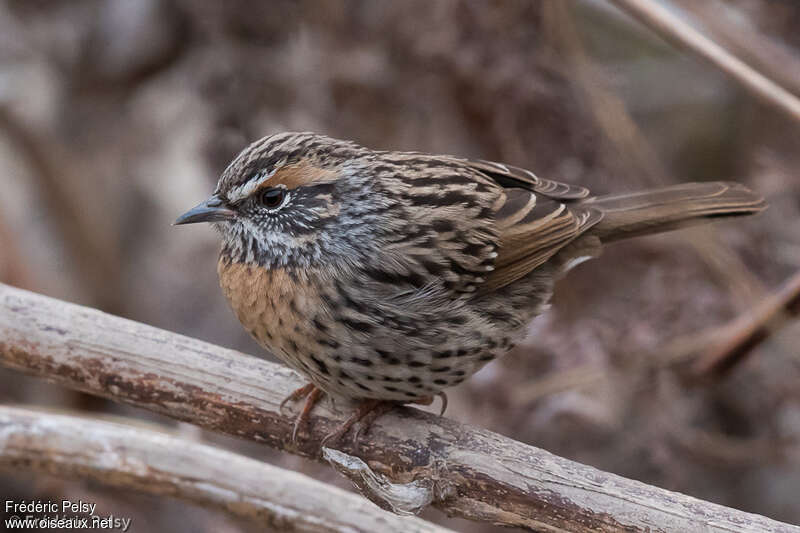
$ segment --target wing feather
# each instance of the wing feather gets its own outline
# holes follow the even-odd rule
[[[538,177],[532,171],[509,165],[489,161],[468,159],[467,164],[490,177],[503,187],[512,188],[517,187],[531,190],[554,199],[569,201],[578,200],[588,197],[590,192],[587,188]]]
[[[406,228],[383,247],[385,269],[391,267],[382,277],[391,279],[393,286],[402,286],[406,292],[420,289],[431,283],[441,283],[444,289],[459,292],[491,292],[517,281],[547,261],[565,246],[602,218],[601,210],[578,201],[589,196],[589,189],[540,178],[528,170],[493,162],[409,153],[388,152],[381,154],[380,176],[383,183],[401,192],[402,200],[415,208]]]
[[[564,247],[587,229],[601,220],[603,214],[598,210],[588,207],[566,204],[543,195],[536,195],[533,191],[517,188],[506,190],[506,201],[497,212],[496,223],[500,230],[500,244],[497,251],[498,255],[494,264],[494,269],[487,278],[480,291],[492,291],[514,282],[544,263]],[[531,198],[527,202],[523,202],[525,194]]]

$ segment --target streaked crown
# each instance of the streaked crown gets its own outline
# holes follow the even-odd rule
[[[223,255],[234,261],[281,267],[290,266],[308,267],[318,262],[350,257],[364,249],[368,242],[366,229],[359,226],[368,210],[356,207],[366,197],[363,193],[370,188],[369,173],[359,171],[359,162],[370,152],[353,143],[307,132],[297,133],[292,132],[277,134],[260,139],[243,150],[224,171],[214,194],[236,216],[215,223],[223,236]]]

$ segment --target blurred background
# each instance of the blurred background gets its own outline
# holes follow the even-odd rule
[[[669,45],[603,0],[377,1],[0,0],[0,281],[264,357],[269,357],[244,332],[221,296],[216,275],[217,236],[207,227],[170,227],[176,216],[208,196],[225,164],[250,141],[281,130],[313,130],[380,149],[407,149],[484,158],[529,168],[543,176],[586,185],[599,194],[687,180],[731,179],[745,183],[768,197],[771,207],[762,216],[618,244],[596,260],[581,265],[560,283],[550,312],[533,323],[528,341],[451,392],[448,415],[607,471],[784,521],[800,524],[800,324],[787,324],[721,376],[696,371],[718,327],[745,313],[799,269],[800,257],[800,133],[797,123],[764,106],[713,67]],[[793,91],[800,89],[800,3],[790,0],[672,0],[683,18]],[[18,500],[76,498],[97,502],[102,513],[133,517],[133,531],[256,531],[255,525],[175,500],[143,496],[88,483],[16,472],[0,473],[0,495]],[[82,395],[0,369],[0,401],[129,415],[176,426],[147,412]],[[347,487],[329,468],[255,445],[182,425],[184,437],[210,442]],[[465,532],[497,531],[491,526],[450,519],[431,509],[422,516]]]

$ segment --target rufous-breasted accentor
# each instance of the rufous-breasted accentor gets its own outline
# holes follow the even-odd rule
[[[385,403],[426,403],[446,389],[467,379],[488,362],[506,353],[550,299],[555,279],[576,263],[596,255],[603,244],[632,236],[661,232],[716,218],[749,215],[765,209],[765,200],[742,185],[728,182],[689,183],[641,192],[595,197],[585,188],[544,179],[526,170],[493,162],[419,153],[371,150],[350,142],[311,133],[281,133],[258,140],[242,151],[224,171],[212,197],[181,216],[175,223],[213,222],[223,239],[218,268],[221,287],[241,323],[259,343],[311,381],[291,398],[308,397],[295,431],[322,392],[359,401],[361,407],[334,436],[341,436],[353,422]]]

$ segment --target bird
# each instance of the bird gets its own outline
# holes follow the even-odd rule
[[[258,343],[309,380],[283,401],[306,399],[291,436],[294,442],[315,404],[325,395],[355,402],[357,410],[322,442],[341,437],[355,424],[367,423],[397,404],[429,404],[439,395],[446,407],[446,389],[462,383],[489,362],[508,352],[525,334],[528,323],[547,308],[556,281],[578,263],[598,256],[604,245],[632,237],[662,232],[717,219],[756,214],[767,207],[764,198],[741,184],[724,181],[686,183],[630,193],[594,196],[587,188],[540,177],[527,169],[485,160],[414,152],[373,150],[352,142],[310,132],[283,132],[259,139],[242,150],[222,173],[211,197],[180,216],[174,224],[211,222],[223,240],[217,266],[221,289],[239,321]]]

